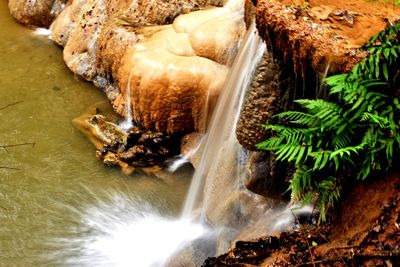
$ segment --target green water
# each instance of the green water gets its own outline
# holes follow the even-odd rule
[[[110,192],[132,196],[144,203],[149,203],[162,213],[177,214],[180,208],[189,183],[191,170],[185,169],[174,175],[165,174],[164,179],[143,175],[125,176],[117,169],[106,168],[94,158],[94,148],[82,134],[72,127],[71,120],[85,112],[89,106],[105,100],[105,96],[97,89],[73,76],[63,62],[61,49],[42,36],[34,36],[33,31],[20,25],[12,19],[7,10],[7,1],[0,1],[0,108],[13,103],[19,103],[0,110],[0,145],[9,145],[30,142],[34,142],[35,146],[23,146],[0,149],[0,166],[17,169],[0,168],[0,266],[44,266],[42,256],[49,252],[48,240],[60,237],[69,237],[71,227],[77,227],[80,221],[79,214],[72,210],[83,210],[88,206],[96,206],[99,200],[106,202],[110,199]],[[45,262],[46,266],[58,265],[50,261]]]

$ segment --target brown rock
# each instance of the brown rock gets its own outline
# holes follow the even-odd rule
[[[236,3],[226,8],[215,8],[182,15],[175,19],[178,15],[210,5],[222,5],[226,1],[194,1],[171,1],[167,4],[160,0],[150,4],[146,1],[121,2],[115,1],[102,2],[97,0],[85,1],[75,0],[67,7],[52,25],[52,37],[58,44],[65,46],[64,58],[69,68],[75,73],[104,90],[118,113],[127,117],[129,94],[134,121],[145,128],[172,133],[178,132],[205,131],[209,112],[215,103],[224,82],[228,69],[237,51],[238,43],[244,30],[242,13],[235,11],[242,8]]]
[[[67,0],[9,0],[8,4],[9,6],[10,12],[16,20],[25,25],[31,26],[48,27],[59,13],[60,13],[66,4]]]
[[[126,105],[130,94],[134,121],[146,128],[171,133],[178,132],[205,131],[209,111],[213,106],[224,84],[230,62],[236,53],[239,40],[244,30],[244,25],[241,16],[226,8],[222,8],[195,12],[178,17],[172,25],[148,27],[137,29],[138,42],[128,49],[121,60],[121,65],[118,69],[116,79],[120,92],[114,102],[117,112],[126,116],[127,109]]]
[[[262,61],[259,65],[255,74],[245,101],[244,106],[239,119],[238,126],[236,131],[238,140],[240,144],[249,150],[256,150],[255,145],[266,139],[269,134],[259,124],[266,124],[271,116],[275,114],[283,104],[279,102],[282,97],[284,89],[280,88],[279,74],[280,70],[279,64],[275,62],[271,53],[267,51],[264,55]]]
[[[399,17],[398,8],[381,7],[380,11],[370,3],[353,3],[352,1],[316,0],[307,1],[307,6],[304,1],[296,1],[281,0],[275,1],[257,0],[256,16],[257,26],[262,37],[269,41],[275,56],[282,58],[284,62],[293,61],[296,73],[304,76],[309,65],[322,76],[326,71],[328,65],[330,73],[347,72],[365,56],[363,53],[357,53],[357,49],[367,42],[370,38],[386,26],[385,20],[392,20]],[[338,13],[334,9],[346,10]],[[373,15],[370,10],[374,10]]]
[[[244,32],[242,1],[232,1],[224,8],[212,8],[198,10],[205,7],[225,5],[226,0],[198,0],[172,1],[156,0],[151,2],[143,0],[124,1],[112,0],[103,1],[93,0],[71,0],[51,26],[53,40],[64,48],[64,60],[71,71],[104,90],[119,114],[127,116],[130,101],[134,121],[145,128],[171,133],[196,131],[205,131],[208,118],[223,85],[230,65],[237,51],[239,41]],[[29,2],[12,2],[9,6],[18,11],[29,6]],[[42,5],[43,14],[49,11],[51,1],[37,0],[35,5]],[[34,16],[37,11],[26,15]]]

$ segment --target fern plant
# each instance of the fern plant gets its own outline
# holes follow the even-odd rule
[[[391,168],[393,157],[399,154],[400,146],[400,135],[399,131],[400,119],[400,104],[399,99],[390,88],[390,82],[398,70],[400,47],[399,41],[400,25],[390,25],[386,30],[373,37],[364,48],[368,51],[368,56],[361,62],[354,67],[350,73],[331,76],[325,80],[329,87],[329,93],[333,101],[303,99],[294,101],[301,108],[296,111],[288,111],[275,115],[281,123],[277,125],[263,125],[264,128],[272,132],[273,136],[257,145],[259,149],[273,151],[278,161],[285,161],[294,164],[295,170],[290,186],[293,200],[305,203],[315,199],[317,207],[320,211],[320,221],[326,221],[326,211],[333,206],[340,196],[340,181],[346,177],[355,176],[359,179],[363,179],[380,172],[385,172]]]

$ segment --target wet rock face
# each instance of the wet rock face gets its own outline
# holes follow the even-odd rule
[[[105,116],[101,114],[84,115],[73,120],[75,127],[82,131],[91,141],[96,146],[96,157],[106,165],[111,166],[120,166],[125,174],[131,174],[137,168],[148,170],[149,167],[154,167],[151,171],[156,171],[165,164],[165,160],[175,155],[179,154],[179,136],[170,136],[160,132],[153,132],[149,130],[145,130],[138,127],[134,127],[127,132],[123,130],[116,124],[107,120]]]
[[[226,1],[212,0],[162,1],[122,1],[74,0],[58,17],[52,25],[52,39],[64,47],[64,58],[68,66],[73,72],[103,89],[114,105],[116,112],[127,117],[130,103],[134,121],[144,128],[171,134],[194,131],[205,131],[209,110],[211,110],[222,88],[230,65],[237,51],[239,41],[245,30],[241,8],[241,3],[224,8],[216,8],[189,13],[202,7],[223,5]]]
[[[63,9],[68,0],[9,0],[9,3],[8,3],[11,14],[21,23],[25,25],[31,26],[48,27],[57,16]]]
[[[128,132],[127,131],[126,141],[113,146],[110,146],[106,144],[100,149],[96,153],[97,158],[107,165],[112,166],[118,166],[122,167],[123,171],[128,174],[136,168],[142,168],[156,166],[160,167],[165,165],[165,160],[179,154],[179,146],[176,145],[179,139],[176,137],[172,137],[161,132],[153,132],[135,127]]]
[[[285,198],[288,194],[285,195],[288,186],[289,180],[292,174],[292,167],[286,165],[280,162],[276,162],[274,155],[271,153],[263,151],[261,152],[255,151],[250,153],[248,163],[248,167],[250,175],[245,185],[249,190],[258,194],[272,199],[281,200]]]
[[[267,51],[264,56],[262,61],[258,67],[254,77],[240,116],[236,133],[239,143],[248,150],[256,150],[255,145],[266,139],[269,134],[259,124],[266,124],[271,116],[277,112],[282,105],[281,101],[285,88],[280,88],[280,68],[278,63],[273,58],[271,53]]]

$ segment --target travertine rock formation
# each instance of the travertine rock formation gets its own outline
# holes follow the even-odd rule
[[[232,18],[232,14],[224,9],[213,9],[215,10],[200,11],[179,17],[172,25],[143,28],[136,32],[142,37],[124,56],[116,78],[121,91],[114,103],[119,113],[123,113],[127,95],[131,95],[134,120],[147,128],[171,132],[196,130],[201,131],[205,130],[208,109],[214,104],[224,84],[229,65],[236,52],[238,40],[243,32],[243,24],[241,15]]]
[[[228,0],[198,0],[172,1],[156,0],[152,1],[142,0],[70,0],[66,5],[60,4],[63,0],[35,0],[10,0],[10,8],[17,19],[25,24],[46,26],[55,18],[51,26],[52,38],[55,42],[64,47],[64,59],[67,65],[74,73],[104,90],[119,114],[127,117],[130,109],[133,113],[133,120],[139,125],[147,129],[172,133],[197,131],[204,132],[209,111],[214,105],[225,80],[230,65],[237,51],[238,45],[245,28],[243,20],[243,0],[231,1],[224,7]]]
[[[104,90],[112,101],[118,113],[128,117],[128,105],[130,101],[134,121],[145,128],[169,133],[197,131],[205,131],[208,110],[212,107],[224,83],[228,68],[237,51],[238,43],[244,31],[243,14],[241,4],[232,4],[227,7],[207,9],[180,16],[175,19],[177,15],[209,5],[221,5],[225,1],[172,1],[166,5],[163,1],[154,1],[150,3],[143,1],[124,2],[116,1],[104,2],[96,0],[87,1],[75,0],[60,14],[51,27],[53,40],[64,47],[64,59],[69,68],[75,73],[87,80],[92,81]]]

